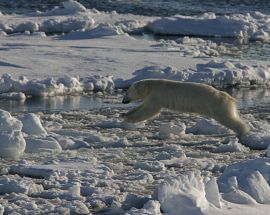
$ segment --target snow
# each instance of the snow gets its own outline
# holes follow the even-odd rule
[[[25,15],[2,15],[1,18],[0,30],[5,32],[9,34],[18,33],[22,33],[27,31],[32,32],[45,32],[46,34],[59,33],[65,33],[76,30],[85,29],[89,28],[94,25],[94,21],[86,10],[82,5],[75,1],[67,1],[63,3],[63,8],[54,8],[52,11],[42,12],[39,11]]]
[[[248,63],[241,63],[233,61],[227,60],[219,60],[215,59],[205,63],[196,65],[196,69],[183,71],[177,69],[172,67],[148,66],[134,72],[133,75],[136,76],[128,80],[116,79],[116,87],[127,87],[136,81],[148,78],[153,79],[167,79],[171,80],[184,81],[205,83],[219,87],[241,86],[262,85],[268,85],[268,81],[270,76],[270,69],[269,65],[251,65]]]
[[[214,152],[220,153],[229,152],[248,152],[249,150],[250,149],[241,144],[237,138],[230,138],[228,141],[228,143],[221,145],[214,150]]]
[[[26,100],[25,94],[29,96],[43,97],[47,97],[63,95],[76,95],[91,91],[106,91],[111,92],[114,88],[114,83],[111,75],[105,77],[96,75],[92,77],[86,77],[80,80],[75,77],[66,76],[57,78],[56,80],[53,78],[49,78],[41,80],[35,79],[29,80],[25,77],[22,76],[18,79],[12,78],[11,74],[3,74],[1,77],[1,81],[2,85],[0,90],[1,90],[0,98],[22,100]]]
[[[0,95],[0,99],[13,100],[17,100],[23,102],[26,100],[26,97],[24,93],[20,92],[16,93],[17,92],[9,92],[7,93],[1,93]]]
[[[137,162],[134,164],[134,168],[136,168],[137,170],[137,168],[145,170],[152,172],[158,172],[163,171],[165,170],[165,166],[162,162],[156,161],[152,161],[154,162],[147,161],[149,162]]]
[[[19,118],[23,125],[22,131],[27,134],[30,135],[46,135],[47,133],[43,126],[42,125],[39,116],[33,113],[28,113],[30,114],[26,114]]]
[[[0,179],[0,194],[13,193],[23,193],[28,195],[32,195],[34,193],[43,191],[43,186],[41,185],[36,184],[30,179],[32,178],[21,178],[17,175],[16,175],[9,177],[5,176],[1,176]]]
[[[155,20],[147,25],[148,29],[156,34],[175,35],[205,36],[206,37],[223,37],[246,38],[252,40],[269,40],[269,32],[268,22],[269,16],[262,14],[258,12],[254,14],[243,14],[225,15],[219,16],[214,13],[205,13],[201,15],[197,16],[184,16],[178,15],[171,17],[166,17]]]
[[[225,194],[230,192],[230,196],[227,194],[226,198],[229,202],[232,197],[232,202],[236,202],[236,201],[240,202],[243,197],[237,200],[235,193],[233,196],[231,190],[238,190],[244,192],[245,198],[250,197],[244,203],[250,203],[252,198],[257,202],[262,204],[269,203],[269,197],[268,193],[270,188],[268,180],[269,180],[269,158],[259,158],[257,159],[244,161],[237,163],[231,165],[226,168],[224,172],[221,176],[218,181],[220,191],[225,193]],[[234,183],[231,182],[233,179]]]
[[[200,119],[195,125],[195,126],[189,129],[189,132],[196,134],[202,134],[206,135],[217,134],[224,134],[229,133],[229,130],[223,126],[221,125],[213,119]]]
[[[259,121],[255,119],[253,115],[249,114],[250,115],[246,115],[246,117],[249,122],[251,129],[251,131],[243,136],[241,139],[242,144],[243,144],[251,148],[258,149],[267,149],[270,143],[270,137],[268,133],[269,129],[270,128],[268,123],[265,121],[261,120]]]
[[[269,41],[269,16],[260,13],[219,16],[213,13],[190,17],[178,15],[173,17],[149,17],[111,12],[101,12],[94,9],[87,9],[81,4],[72,0],[63,2],[62,6],[43,12],[37,11],[26,14],[1,14],[0,31],[0,47],[1,51],[0,66],[0,99],[9,104],[10,100],[18,100],[18,105],[26,105],[37,97],[48,97],[78,95],[86,95],[108,104],[103,107],[84,110],[71,110],[41,111],[33,113],[0,111],[0,155],[1,159],[0,174],[0,214],[89,214],[93,213],[108,214],[150,214],[154,215],[169,214],[240,214],[268,214],[270,201],[269,174],[269,120],[267,108],[269,101],[267,93],[255,93],[251,90],[238,97],[241,116],[251,126],[251,131],[239,139],[215,121],[190,114],[165,112],[161,113],[159,118],[135,124],[124,122],[120,115],[134,106],[123,106],[121,102],[124,90],[136,81],[148,78],[155,78],[206,83],[219,87],[269,87],[270,67],[269,63],[264,61],[224,58],[224,54],[232,55],[241,53],[240,49],[232,45],[220,44],[204,38],[196,38],[192,36],[226,37],[241,38],[247,40],[258,40],[262,43]],[[156,34],[173,34],[186,36],[173,40],[168,39],[148,40],[133,34],[143,34],[148,28]],[[253,104],[245,104],[245,97],[250,98]],[[78,100],[74,99],[72,108],[76,109]]]
[[[25,152],[28,153],[36,153],[43,152],[58,153],[62,151],[62,148],[60,144],[54,138],[48,137],[25,137],[26,145]]]
[[[20,157],[23,153],[26,145],[25,140],[22,134],[22,123],[18,120],[10,115],[10,113],[6,111],[0,110],[0,145],[1,149],[0,153],[0,157],[9,158],[15,159]]]
[[[164,123],[160,124],[159,129],[159,137],[162,139],[175,138],[175,136],[179,138],[181,135],[185,134],[186,127],[184,123],[179,123],[181,124],[176,125],[172,122],[168,123]]]
[[[180,175],[176,178],[171,178],[167,180],[157,187],[156,192],[156,197],[159,201],[161,205],[161,208],[165,213],[172,214],[176,211],[181,215],[190,214],[203,214],[203,210],[209,208],[209,203],[205,196],[205,186],[202,180],[204,179],[198,173],[190,172],[189,173]]]

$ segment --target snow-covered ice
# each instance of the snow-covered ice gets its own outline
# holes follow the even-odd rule
[[[175,213],[177,210],[177,213],[182,215],[195,214],[203,214],[203,210],[207,209],[209,207],[209,203],[206,198],[205,187],[202,177],[200,176],[198,172],[189,172],[185,174],[182,174],[175,178],[170,178],[157,187],[156,192],[156,197],[159,201],[161,205],[161,209],[166,213],[171,214]]]
[[[269,27],[268,22],[269,16],[258,12],[252,14],[243,14],[227,15],[219,16],[214,13],[207,13],[197,16],[184,16],[178,15],[171,17],[166,17],[155,20],[147,25],[147,28],[152,31],[156,34],[175,35],[205,36],[210,37],[231,37],[246,38],[252,40],[262,40],[269,41]]]
[[[11,116],[9,112],[2,110],[0,110],[0,141],[0,146],[1,148],[0,153],[0,157],[11,158],[19,158],[23,153],[25,149],[26,145],[25,140],[22,133],[22,128],[23,126],[21,122],[15,118]]]

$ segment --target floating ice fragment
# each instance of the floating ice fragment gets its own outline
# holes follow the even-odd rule
[[[213,151],[217,153],[232,152],[248,152],[249,150],[250,149],[246,147],[240,143],[239,143],[237,138],[231,138],[227,141],[229,142],[225,144],[223,144],[219,146],[215,149]]]
[[[259,203],[264,204],[269,204],[270,200],[270,194],[269,196],[270,189],[269,185],[270,171],[270,162],[269,158],[260,158],[252,160],[248,160],[233,164],[227,167],[222,175],[218,178],[218,183],[220,191],[224,193],[225,197],[230,201],[237,202],[241,202],[245,204],[250,203],[254,203],[253,199],[254,200]],[[240,198],[237,200],[238,196]],[[234,181],[232,184],[232,180]]]
[[[215,206],[219,208],[221,208],[221,203],[220,199],[221,199],[219,192],[216,177],[215,179],[214,177],[210,179],[205,185],[206,199]]]
[[[5,176],[0,176],[0,193],[1,195],[9,193],[24,193],[28,195],[31,195],[38,192],[42,192],[43,190],[43,186],[41,185],[36,184],[29,178],[21,178],[20,176],[16,175],[9,175]]]
[[[238,189],[232,189],[232,190],[228,192],[223,194],[222,197],[224,200],[238,204],[254,204],[252,205],[256,204],[256,201],[249,195],[243,191]]]
[[[267,148],[270,144],[270,137],[269,133],[270,125],[266,121],[260,120],[260,121],[255,119],[251,114],[243,116],[248,120],[251,129],[252,130],[241,137],[240,142],[246,146],[247,146],[253,149],[267,149]]]
[[[59,153],[63,150],[62,149],[60,145],[54,138],[50,137],[36,137],[34,136],[30,137],[30,136],[25,138],[26,142],[26,147],[25,152],[28,153],[35,153],[46,152],[55,153]]]
[[[62,3],[64,8],[71,11],[80,11],[84,12],[88,10],[83,6],[83,5],[76,1],[72,0],[69,0],[65,1]]]
[[[229,130],[223,126],[221,125],[213,119],[202,119],[198,121],[195,126],[189,129],[189,132],[196,134],[212,135],[213,134],[228,134],[229,132]]]
[[[23,125],[22,131],[26,133],[26,134],[33,135],[46,135],[47,133],[43,126],[42,125],[39,116],[33,113],[29,113],[19,117],[19,118]]]
[[[18,120],[10,115],[10,113],[6,111],[2,110],[0,110],[0,149],[1,147],[0,153],[0,157],[10,158],[14,159],[20,157],[23,153],[25,149],[25,145],[26,145],[24,138],[21,131],[22,127],[22,123]]]
[[[160,172],[165,170],[166,169],[164,163],[163,163],[159,161],[139,161],[134,163],[134,168],[140,169],[152,172]]]
[[[216,37],[223,37],[244,38],[252,40],[256,40],[257,39],[261,40],[265,40],[269,39],[269,34],[268,22],[269,16],[267,15],[259,16],[255,14],[251,15],[247,13],[248,14],[244,14],[222,15],[218,16],[214,13],[205,13],[198,16],[182,16],[178,15],[171,17],[165,17],[159,18],[151,22],[146,27],[151,31],[156,34],[173,35],[199,36]],[[267,31],[264,33],[260,32]]]
[[[205,196],[206,195],[205,190],[205,186],[202,179],[201,175],[197,172],[187,172],[189,173],[179,175],[178,177],[173,177],[166,179],[162,184],[158,185],[155,191],[155,197],[159,200],[161,207],[162,211],[166,213],[173,214],[177,211],[178,215],[184,215],[197,214],[195,215],[203,214],[203,210],[208,208],[209,204]]]
[[[162,139],[166,139],[176,137],[174,136],[178,137],[184,134],[185,134],[186,127],[184,123],[178,123],[177,125],[172,122],[168,123],[161,123],[159,127],[159,137]]]
[[[1,93],[0,95],[0,99],[13,100],[19,100],[17,101],[24,102],[26,99],[26,97],[24,93],[20,92],[16,93],[18,92],[11,92],[7,93]]]
[[[125,200],[122,205],[122,207],[124,210],[128,210],[133,207],[140,209],[141,208],[145,205],[144,204],[150,200],[150,197],[134,194],[128,194]]]

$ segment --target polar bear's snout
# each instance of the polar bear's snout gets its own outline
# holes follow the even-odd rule
[[[124,104],[130,103],[131,100],[130,99],[128,95],[129,94],[126,94],[123,99],[122,102]]]

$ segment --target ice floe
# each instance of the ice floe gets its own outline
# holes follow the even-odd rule
[[[270,126],[268,122],[261,120],[256,120],[253,115],[249,114],[244,116],[249,123],[251,128],[251,131],[241,137],[240,142],[245,145],[251,148],[256,149],[267,149],[267,148],[270,144],[270,139],[269,130]]]
[[[98,38],[102,37],[120,35],[124,34],[124,33],[120,27],[114,26],[110,24],[100,24],[88,30],[85,30],[72,32],[61,37],[59,37],[60,39],[69,40],[78,40]]]
[[[23,193],[29,195],[31,195],[35,193],[40,192],[44,190],[42,185],[36,184],[30,179],[32,178],[26,178],[28,177],[22,178],[17,175],[15,175],[10,177],[4,176],[0,176],[0,194],[13,193]]]
[[[188,131],[189,132],[196,134],[210,135],[215,134],[227,134],[230,132],[229,129],[228,129],[221,125],[213,119],[201,119],[196,123],[194,127],[189,128]]]
[[[187,172],[189,173],[179,175],[179,176],[174,178],[170,178],[166,180],[157,187],[156,192],[156,197],[159,201],[161,206],[162,211],[166,213],[173,214],[176,210],[180,214],[186,215],[189,214],[203,214],[203,210],[207,209],[209,206],[209,202],[206,196],[205,185],[202,178],[198,172]],[[219,192],[211,192],[212,195],[215,195],[215,197],[207,195],[210,201],[213,199],[217,199],[214,201],[218,201],[219,197]],[[209,184],[207,190],[209,194],[209,189],[214,189],[214,186]],[[216,202],[213,204],[218,204]]]
[[[94,21],[90,15],[84,7],[84,6],[73,0],[68,0],[70,1],[63,2],[63,8],[57,7],[50,11],[44,12],[39,11],[25,15],[2,15],[1,20],[0,29],[5,32],[9,34],[14,33],[27,32],[25,31],[34,32],[45,32],[46,34],[59,33],[65,33],[76,30],[85,29],[89,28],[94,25]]]
[[[159,129],[159,137],[162,139],[166,139],[178,137],[184,134],[185,134],[186,129],[186,125],[183,123],[179,123],[176,125],[172,122],[168,123],[164,123],[160,124]]]
[[[22,128],[23,126],[21,122],[15,118],[11,116],[9,112],[2,110],[0,110],[0,141],[1,139],[0,144],[1,149],[0,152],[0,157],[9,158],[15,159],[20,157],[23,153],[25,149],[26,145],[25,140],[22,133]]]
[[[215,59],[207,63],[201,64],[197,64],[196,70],[188,70],[182,71],[175,68],[170,67],[148,66],[138,70],[133,73],[134,77],[130,79],[126,80],[120,79],[116,79],[115,82],[116,87],[127,87],[134,82],[144,79],[167,79],[171,80],[184,81],[205,83],[219,87],[245,86],[260,85],[269,85],[270,69],[269,65],[250,65],[234,61],[227,60],[227,61]]]
[[[39,116],[33,113],[29,113],[24,115],[20,117],[19,116],[19,120],[23,123],[23,126],[22,131],[26,133],[26,134],[33,135],[46,135],[47,133],[43,126],[42,125]]]
[[[18,79],[13,78],[8,74],[3,74],[0,79],[1,83],[0,92],[3,94],[0,94],[0,98],[21,100],[25,100],[25,95],[42,97],[62,95],[73,95],[82,94],[83,92],[98,91],[104,91],[111,92],[114,88],[114,82],[112,76],[107,76],[105,77],[101,76],[97,76],[81,78],[67,76],[56,78],[58,79],[50,78],[42,80],[35,79],[29,80],[25,77],[21,77]]]
[[[51,137],[35,137],[27,136],[29,137],[25,137],[26,145],[25,152],[28,153],[38,153],[43,152],[56,153],[60,153],[62,150],[62,148],[58,141]]]
[[[259,158],[252,160],[248,160],[233,164],[227,167],[222,175],[218,178],[218,183],[220,191],[224,193],[226,200],[238,203],[247,204],[254,203],[255,201],[262,204],[269,204],[270,200],[269,193],[270,188],[269,185],[269,158]]]
[[[217,148],[213,151],[218,153],[233,152],[248,152],[249,150],[250,149],[241,144],[237,138],[229,138],[228,142],[217,147]]]
[[[185,16],[177,15],[172,17],[168,17],[160,18],[148,24],[147,28],[156,34],[175,35],[205,36],[206,37],[228,37],[243,38],[247,38],[251,40],[269,40],[269,33],[270,31],[268,23],[269,16],[258,12],[252,14],[243,14],[225,15],[219,16],[214,13],[206,13],[202,15],[196,16]]]

